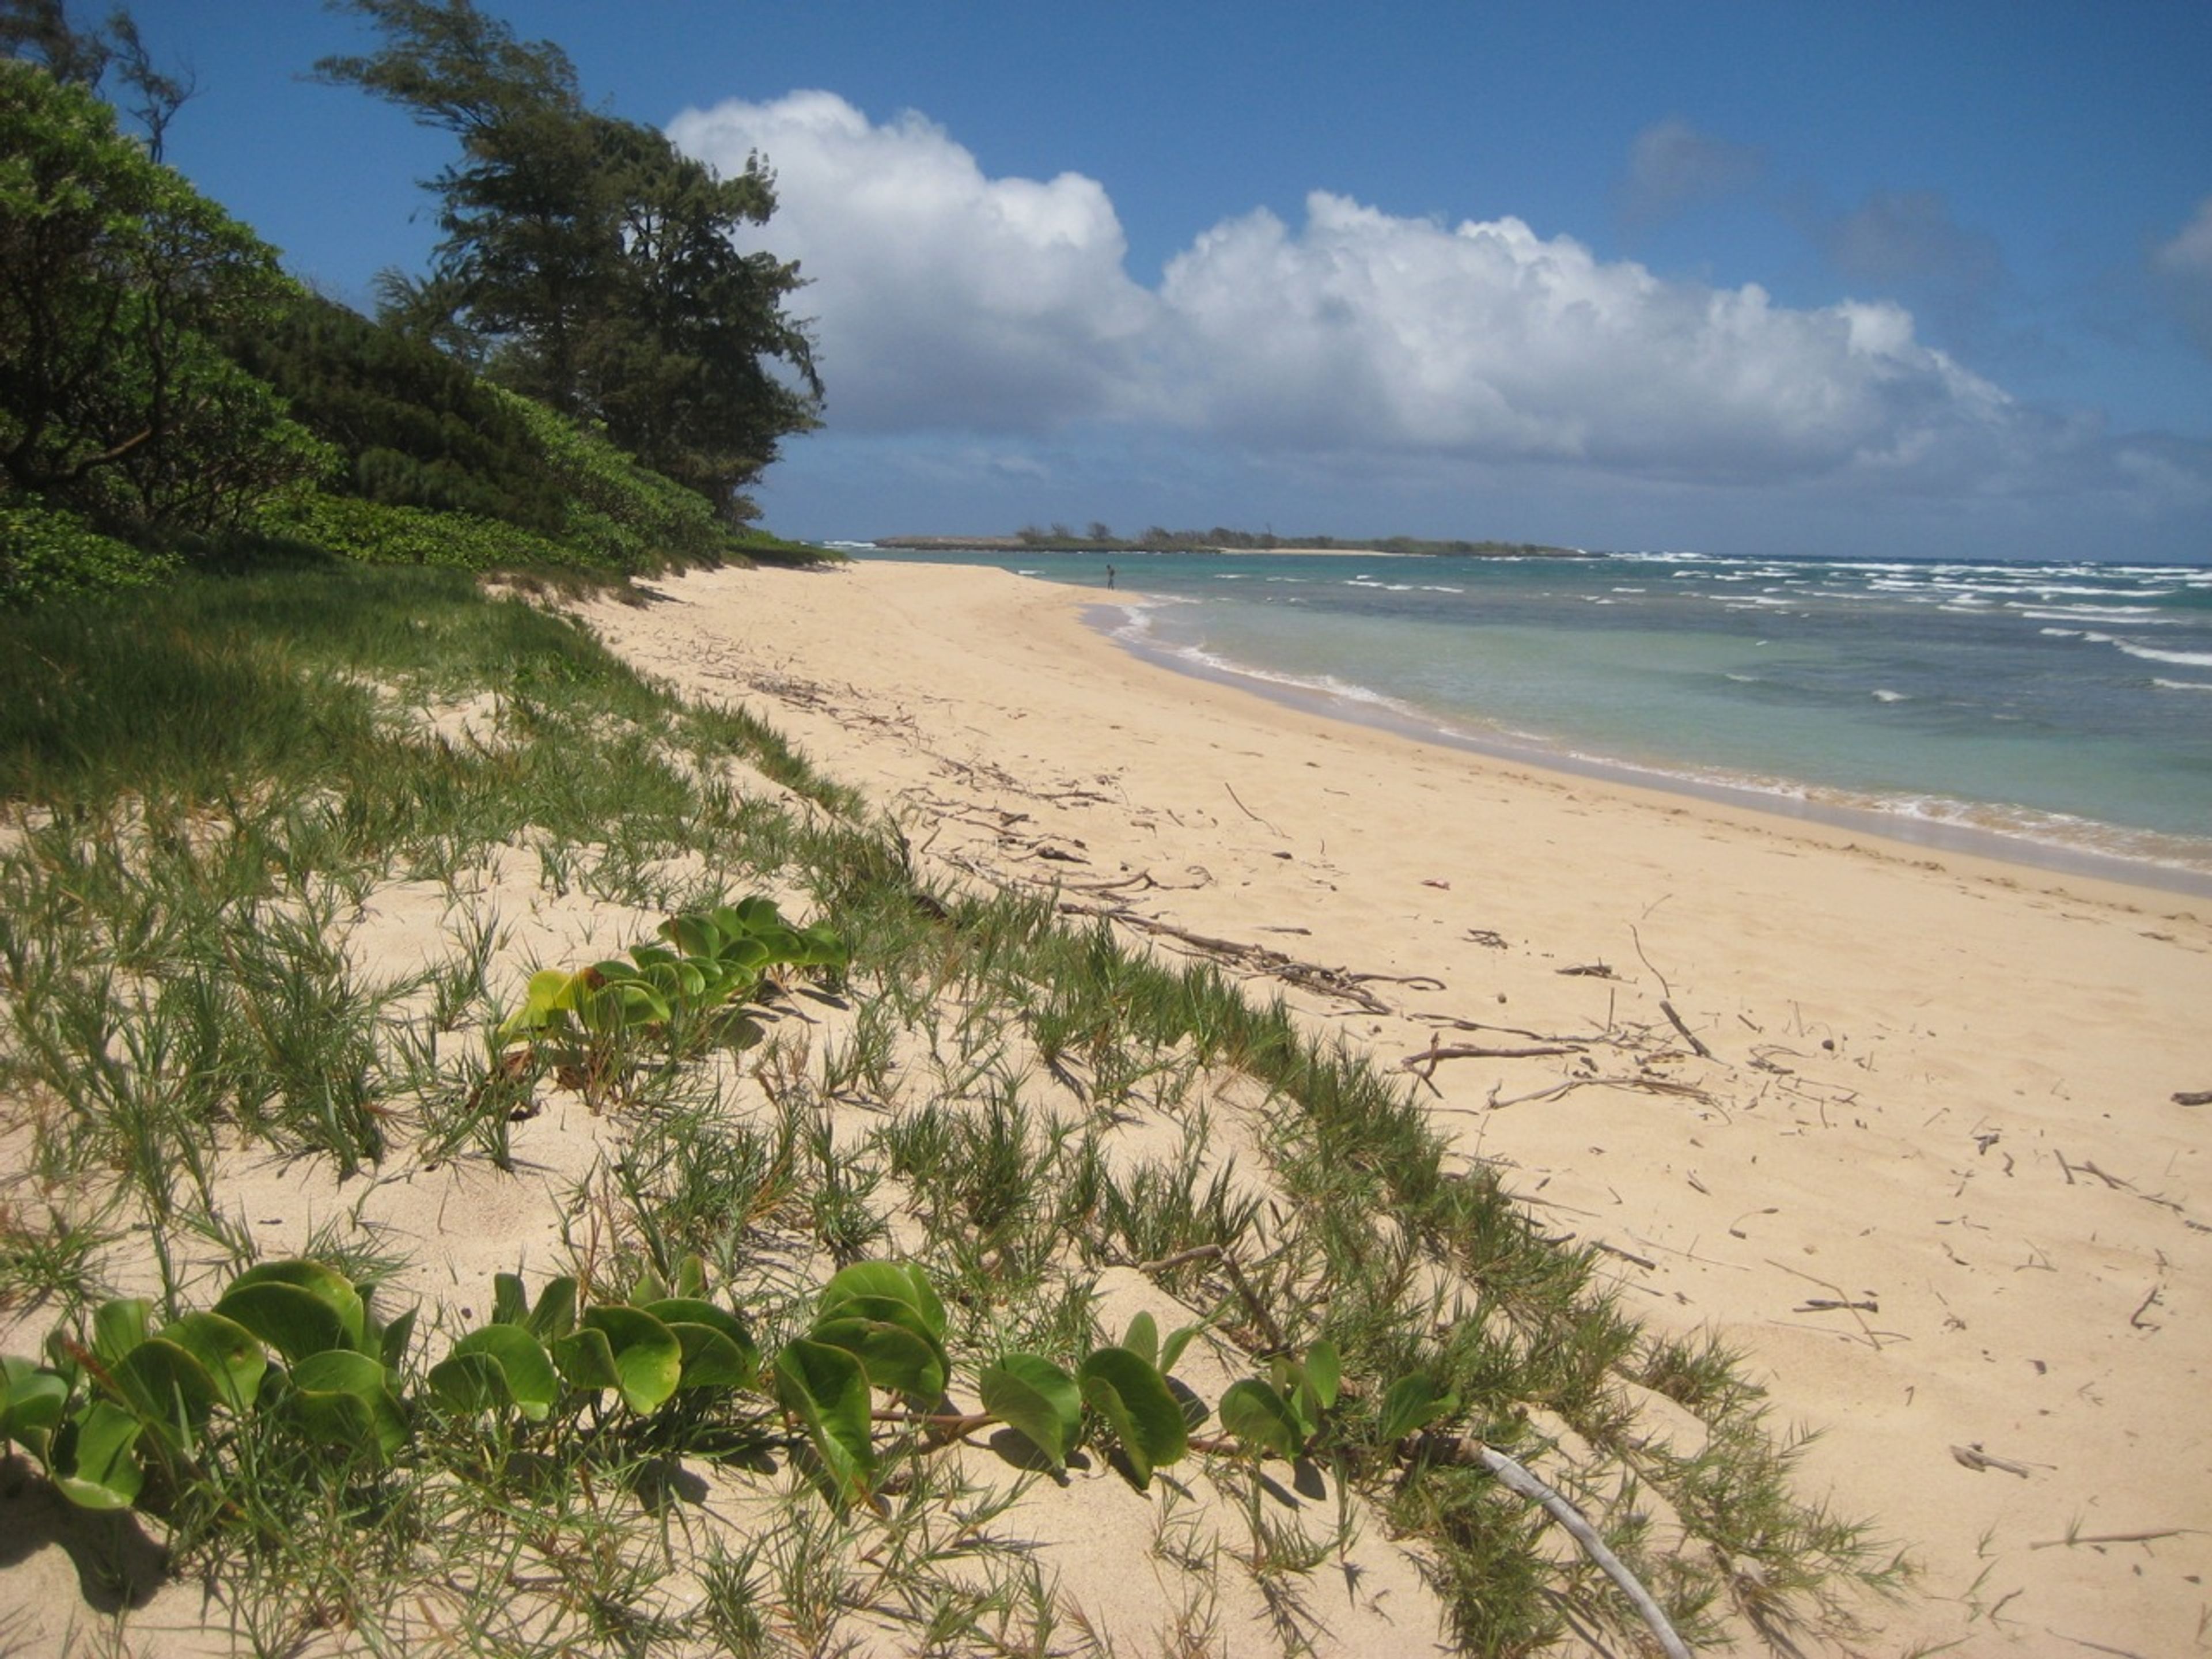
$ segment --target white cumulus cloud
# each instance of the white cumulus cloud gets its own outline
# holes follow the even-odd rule
[[[1792,308],[1754,284],[1727,289],[1672,280],[1510,217],[1453,224],[1388,215],[1340,194],[1314,192],[1297,227],[1263,210],[1223,222],[1197,236],[1151,289],[1129,278],[1120,220],[1102,185],[1086,177],[993,178],[943,128],[913,112],[878,124],[834,94],[803,91],[769,103],[728,102],[679,118],[670,134],[683,149],[732,171],[757,150],[778,173],[780,209],[761,240],[813,278],[799,305],[816,318],[835,430],[1036,434],[1098,422],[1263,457],[1425,458],[1427,465],[1543,464],[1625,477],[1717,483],[1865,479],[1889,490],[2045,489],[2059,477],[2113,478],[2111,453],[2096,433],[2035,414],[1918,337],[1910,312],[1883,300]],[[2170,259],[2212,280],[2212,204]],[[1750,162],[1723,149],[1705,157],[1674,135],[1679,179]]]
[[[1171,402],[1252,441],[1447,451],[1481,457],[1569,460],[1644,474],[1749,478],[1825,472],[1856,463],[1891,464],[1980,435],[2008,410],[2004,394],[1915,340],[1911,316],[1893,305],[1849,303],[1812,311],[1776,306],[1757,284],[1726,290],[1664,281],[1635,262],[1601,260],[1571,237],[1543,238],[1514,217],[1455,226],[1390,216],[1336,195],[1314,193],[1300,232],[1262,212],[1215,228],[1170,265],[1162,291],[1176,343]]]
[[[933,425],[1019,430],[1099,412],[1126,375],[1126,355],[1150,325],[1155,303],[1121,269],[1127,244],[1113,206],[1097,181],[1070,173],[1048,181],[986,178],[972,154],[917,112],[878,125],[836,94],[802,90],[764,105],[733,100],[679,116],[669,131],[678,147],[732,173],[757,150],[778,175],[779,207],[762,240],[784,258],[797,257],[811,283],[797,299],[799,312],[817,317],[831,417],[841,427],[881,430]]]

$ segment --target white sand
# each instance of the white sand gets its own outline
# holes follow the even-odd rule
[[[1818,1431],[1805,1478],[1908,1548],[1923,1568],[1916,1600],[1875,1616],[1883,1654],[1946,1642],[1966,1652],[2203,1651],[2212,1602],[2212,1344],[2208,1109],[2173,1104],[2173,1093],[2212,1089],[2212,933],[2203,902],[1901,846],[1633,788],[1554,775],[1326,720],[1134,661],[1079,621],[1085,593],[977,569],[868,565],[820,574],[724,570],[664,584],[663,604],[593,606],[590,618],[626,656],[689,690],[738,700],[788,733],[827,773],[900,810],[916,848],[970,869],[1098,892],[1172,924],[1356,972],[1441,981],[1372,985],[1395,1012],[1333,1014],[1388,1065],[1430,1044],[1438,1016],[1510,1030],[1443,1030],[1445,1042],[1533,1047],[1528,1036],[1667,1030],[1662,998],[1709,1048],[1643,1073],[1698,1093],[1591,1085],[1530,1098],[1583,1073],[1559,1058],[1449,1060],[1434,1072],[1436,1117],[1467,1150],[1498,1161],[1556,1231],[1609,1245],[1630,1309],[1665,1327],[1714,1328],[1749,1351],[1782,1418]],[[1603,963],[1617,978],[1563,973]]]

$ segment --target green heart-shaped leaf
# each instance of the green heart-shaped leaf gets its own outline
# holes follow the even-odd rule
[[[621,1395],[629,1408],[641,1416],[652,1414],[674,1394],[681,1379],[683,1355],[680,1341],[664,1323],[642,1310],[621,1304],[605,1304],[587,1309],[582,1316],[585,1328],[599,1331],[607,1338]]]
[[[1325,1339],[1317,1341],[1309,1349],[1304,1360],[1305,1379],[1312,1389],[1322,1411],[1334,1407],[1340,1395],[1341,1369],[1340,1358],[1334,1343]]]
[[[526,1290],[519,1274],[501,1272],[495,1274],[495,1291],[491,1322],[520,1326],[525,1323],[528,1316],[529,1304]]]
[[[780,1404],[800,1419],[836,1490],[847,1498],[865,1498],[871,1486],[874,1468],[868,1378],[859,1359],[843,1348],[798,1338],[778,1352],[774,1366],[775,1395]]]
[[[448,1356],[429,1372],[429,1383],[449,1409],[463,1413],[513,1407],[532,1422],[546,1420],[558,1399],[560,1385],[552,1360],[536,1338],[520,1325],[495,1323],[466,1334],[454,1344]]]
[[[105,1303],[94,1312],[91,1348],[94,1354],[104,1365],[113,1367],[147,1338],[150,1332],[151,1303],[143,1297],[116,1297]]]
[[[1187,1427],[1181,1408],[1158,1370],[1124,1347],[1109,1346],[1094,1351],[1083,1360],[1077,1373],[1085,1401],[1106,1418],[1140,1487],[1148,1485],[1152,1468],[1178,1461],[1187,1450]]]
[[[268,1358],[261,1340],[245,1327],[219,1314],[203,1311],[186,1314],[161,1331],[158,1340],[173,1344],[192,1355],[210,1381],[214,1402],[237,1414],[252,1408],[268,1369]]]
[[[241,1324],[291,1362],[332,1347],[362,1349],[367,1312],[358,1289],[331,1267],[313,1261],[285,1261],[258,1265],[239,1275],[214,1310]]]
[[[613,1346],[603,1329],[586,1326],[553,1341],[550,1347],[562,1376],[573,1388],[592,1392],[620,1387],[621,1376],[615,1362]]]
[[[949,1367],[943,1350],[929,1338],[913,1330],[907,1323],[840,1316],[818,1319],[808,1334],[812,1340],[845,1349],[860,1359],[872,1386],[934,1402],[944,1393]]]
[[[0,1357],[0,1444],[11,1439],[45,1460],[53,1433],[61,1424],[70,1395],[69,1381],[59,1373],[13,1356]]]
[[[834,1276],[821,1291],[817,1307],[823,1316],[841,1310],[840,1304],[867,1297],[881,1297],[912,1309],[918,1321],[914,1328],[941,1344],[947,1325],[943,1304],[924,1272],[918,1265],[875,1261],[854,1263]],[[863,1316],[883,1316],[872,1313]]]
[[[1249,1448],[1292,1460],[1302,1451],[1306,1434],[1289,1404],[1273,1387],[1256,1378],[1244,1378],[1231,1384],[1220,1399],[1217,1409],[1223,1427]]]
[[[405,1444],[408,1431],[405,1413],[389,1387],[389,1374],[380,1361],[367,1354],[347,1349],[331,1349],[308,1356],[292,1369],[290,1402],[294,1413],[309,1437],[327,1446],[373,1449],[382,1462]]]
[[[526,1328],[544,1341],[551,1342],[566,1336],[574,1329],[578,1295],[577,1282],[574,1276],[565,1275],[549,1280],[541,1290],[538,1301],[524,1322]]]
[[[1377,1435],[1382,1444],[1391,1444],[1448,1415],[1457,1407],[1455,1397],[1439,1392],[1431,1380],[1425,1375],[1414,1374],[1400,1378],[1387,1392],[1378,1419]]]
[[[1140,1310],[1133,1316],[1121,1345],[1149,1364],[1158,1367],[1159,1358],[1159,1338],[1156,1322],[1149,1312]]]
[[[708,1287],[707,1263],[697,1252],[686,1254],[678,1266],[675,1297],[690,1301],[701,1302],[706,1299]]]
[[[687,956],[712,958],[717,955],[722,942],[722,935],[712,919],[704,914],[691,914],[672,917],[662,923],[659,931]]]
[[[1055,1469],[1063,1467],[1081,1426],[1082,1395],[1075,1380],[1059,1366],[1036,1355],[1016,1352],[984,1370],[979,1385],[983,1408],[1006,1421],[1037,1447]]]
[[[758,1381],[759,1351],[741,1322],[725,1310],[697,1297],[670,1297],[647,1304],[646,1310],[662,1321],[676,1334],[683,1350],[680,1387],[686,1389],[710,1387],[748,1389]]]
[[[57,1463],[55,1486],[70,1502],[89,1510],[112,1511],[129,1509],[143,1488],[143,1471],[134,1453],[143,1429],[140,1420],[126,1409],[106,1401],[92,1401],[56,1439]]]

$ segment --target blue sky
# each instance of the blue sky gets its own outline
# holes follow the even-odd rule
[[[2155,3],[1395,4],[901,5],[864,0],[741,5],[714,0],[510,0],[485,8],[570,53],[589,96],[727,167],[757,148],[779,172],[783,204],[763,242],[804,263],[830,397],[825,430],[793,441],[759,493],[771,523],[801,536],[1007,531],[1030,521],[1468,536],[1774,554],[2212,557],[2212,4]],[[296,273],[359,305],[380,267],[420,268],[434,234],[416,181],[447,159],[448,141],[360,94],[304,80],[317,57],[368,44],[356,21],[304,0],[141,0],[133,8],[157,59],[190,65],[199,89],[173,129],[168,159],[278,246]]]

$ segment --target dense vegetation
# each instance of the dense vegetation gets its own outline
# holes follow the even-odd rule
[[[386,36],[377,53],[324,59],[318,73],[337,83],[356,85],[457,136],[463,158],[430,181],[446,235],[429,275],[387,283],[388,313],[409,331],[455,348],[499,380],[577,419],[601,422],[617,444],[704,495],[733,521],[750,514],[740,490],[773,459],[781,437],[812,426],[821,389],[805,334],[782,308],[799,283],[796,265],[738,250],[733,239],[769,218],[775,204],[772,177],[757,158],[730,179],[680,153],[656,130],[586,109],[570,61],[550,42],[526,43],[462,0],[347,0]]]
[[[804,335],[781,310],[796,272],[768,256],[736,253],[727,233],[767,218],[774,197],[763,170],[722,181],[646,130],[583,111],[568,61],[549,45],[522,46],[468,3],[363,5],[394,42],[379,57],[325,66],[326,73],[402,98],[441,99],[471,161],[444,177],[450,238],[425,281],[391,280],[392,304],[374,321],[304,291],[281,270],[275,251],[156,159],[185,89],[153,68],[126,12],[96,31],[73,27],[59,0],[4,0],[0,24],[0,259],[10,278],[0,289],[0,604],[18,605],[158,582],[185,562],[249,562],[307,546],[379,562],[564,569],[614,577],[686,562],[807,556],[752,529],[743,494],[787,434],[811,426],[817,390]],[[556,185],[569,193],[550,210],[571,240],[552,252],[527,216]],[[98,94],[111,74],[131,94],[135,134]],[[555,264],[583,286],[551,294]]]

